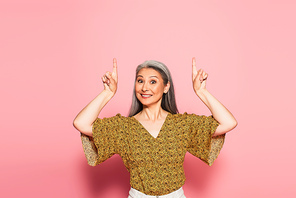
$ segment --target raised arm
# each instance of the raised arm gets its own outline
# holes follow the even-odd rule
[[[196,94],[209,109],[211,112],[213,116],[219,123],[219,125],[216,130],[213,136],[215,136],[223,134],[231,130],[237,126],[237,122],[236,120],[229,110],[212,95],[206,88],[206,83],[208,75],[206,72],[201,69],[197,71],[195,58],[193,58],[192,61],[192,76],[193,88]]]
[[[117,61],[114,57],[113,62],[113,69],[112,73],[108,72],[107,72],[103,75],[102,80],[104,86],[104,90],[98,95],[85,107],[80,111],[76,117],[73,122],[74,127],[80,132],[89,136],[92,136],[92,128],[93,122],[94,122],[105,105],[109,102],[116,92],[117,88],[118,77],[117,72]]]

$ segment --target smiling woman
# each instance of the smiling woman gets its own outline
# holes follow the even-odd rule
[[[230,112],[215,98],[206,90],[206,82],[208,74],[201,70],[197,71],[196,67],[195,58],[192,58],[192,77],[193,87],[196,94],[209,109],[213,115],[211,116],[201,116],[193,114],[179,114],[176,104],[175,99],[173,82],[168,68],[162,63],[157,61],[146,61],[137,67],[132,105],[128,117],[124,117],[119,114],[113,117],[101,119],[97,118],[102,109],[114,95],[117,89],[117,62],[115,58],[113,61],[113,73],[107,72],[102,78],[104,86],[104,90],[77,115],[74,121],[74,125],[81,133],[83,148],[89,164],[93,166],[98,165],[115,154],[119,154],[123,160],[125,167],[129,170],[131,187],[128,198],[148,197],[185,198],[182,187],[185,182],[185,176],[183,166],[184,159],[186,152],[189,152],[211,166],[217,157],[224,143],[225,133],[234,128],[237,124],[236,120]]]
[[[145,72],[145,70],[150,69],[151,75],[151,77],[157,77],[158,81],[161,81],[164,87],[165,85],[166,89],[166,90],[161,93],[162,97],[161,101],[161,105],[162,109],[163,109],[174,114],[178,113],[178,110],[176,104],[175,98],[174,87],[171,75],[168,69],[163,63],[153,60],[148,60],[150,61],[146,61],[138,66],[136,70],[136,79],[134,89],[131,108],[130,111],[129,116],[133,116],[138,113],[143,109],[143,105],[139,100],[136,94],[136,87],[139,82],[140,84],[143,79],[138,79],[139,76],[144,77],[140,74]],[[151,82],[154,83],[154,81]]]
[[[156,70],[149,68],[145,68],[141,69],[137,76],[136,82],[135,85],[135,93],[137,98],[143,106],[145,106],[160,105],[163,94],[164,94],[168,91],[169,87],[169,83],[165,84],[164,85],[163,79],[162,79],[160,74]]]

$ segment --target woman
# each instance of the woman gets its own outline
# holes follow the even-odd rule
[[[214,97],[206,90],[206,83],[208,75],[201,69],[197,71],[195,57],[192,60],[192,76],[193,88],[196,94],[209,109],[213,116],[200,116],[193,114],[179,114],[176,106],[174,92],[173,82],[169,71],[164,64],[156,61],[146,61],[137,67],[133,98],[132,104],[129,117],[125,117],[118,114],[114,117],[99,119],[98,116],[102,109],[114,95],[117,89],[117,61],[113,58],[113,69],[112,73],[108,72],[101,78],[105,89],[81,111],[74,120],[74,127],[81,132],[82,141],[85,154],[90,165],[94,166],[104,161],[115,154],[119,154],[123,160],[125,166],[130,173],[130,179],[131,189],[128,198],[151,197],[181,198],[185,197],[182,188],[184,184],[185,180],[183,165],[185,155],[187,151],[210,165],[217,157],[224,142],[225,133],[233,129],[237,124],[237,122],[231,113]]]

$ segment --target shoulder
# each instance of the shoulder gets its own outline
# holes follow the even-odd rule
[[[114,116],[101,118],[97,118],[95,122],[95,124],[100,124],[117,125],[119,124],[132,122],[133,118],[129,117],[123,116],[119,113]]]
[[[175,124],[176,125],[183,125],[187,123],[191,116],[191,114],[187,114],[187,112],[183,113],[173,114],[169,114],[169,118],[168,116],[170,122]]]
[[[118,114],[115,114],[117,115],[113,117],[113,119],[118,121],[121,122],[131,122],[135,120],[133,117],[122,116],[119,112]]]
[[[188,112],[183,112],[185,113],[172,114],[171,119],[172,122],[182,123],[186,122],[188,124],[200,124],[209,120],[213,119],[213,117],[212,116],[198,115],[193,113],[191,114],[186,113]]]
[[[115,116],[107,117],[102,118],[102,120],[123,120],[129,117],[122,116],[120,113],[116,114]]]
[[[199,118],[202,117],[202,116],[194,114],[189,114],[186,112],[182,113],[174,114],[172,114],[172,119],[177,120],[186,120],[195,118]]]

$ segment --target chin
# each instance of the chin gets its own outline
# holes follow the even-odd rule
[[[161,107],[161,101],[160,100],[154,101],[144,101],[148,99],[146,99],[144,100],[139,100],[142,105],[146,107],[147,107],[158,104],[158,102]]]

